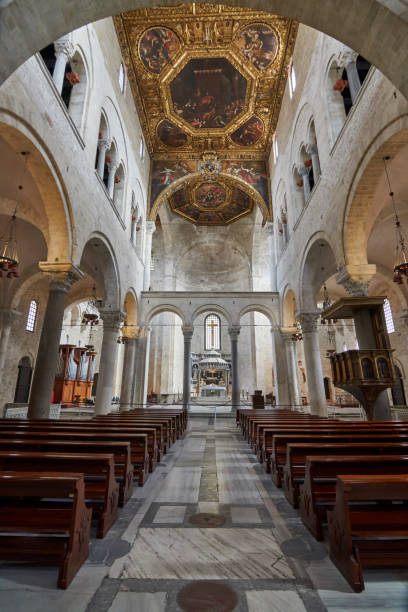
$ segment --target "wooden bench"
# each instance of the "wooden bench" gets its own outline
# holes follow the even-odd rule
[[[304,483],[306,460],[308,455],[321,455],[325,456],[334,455],[373,455],[377,454],[398,455],[408,455],[408,441],[404,442],[392,442],[386,443],[377,441],[365,442],[327,443],[323,442],[315,443],[289,443],[287,447],[286,462],[283,469],[283,476],[284,492],[286,497],[291,505],[296,508],[298,507],[300,492],[300,486]]]
[[[327,513],[329,534],[330,558],[356,592],[361,592],[364,588],[363,567],[374,566],[408,566],[408,475],[340,475],[337,480],[335,504],[333,509]]]
[[[333,507],[335,500],[336,479],[339,474],[368,474],[373,475],[396,474],[408,474],[408,455],[359,455],[349,456],[336,455],[327,457],[319,456],[308,456],[306,462],[305,476],[300,495],[300,512],[303,523],[318,540],[323,540],[323,525],[326,519],[326,512]]]
[[[84,482],[82,474],[64,473],[1,472],[0,477],[0,557],[1,561],[28,562],[59,566],[58,587],[64,589],[68,587],[79,569],[88,557],[92,509],[86,508],[84,500]],[[56,498],[66,502],[60,507],[49,508],[42,506],[42,498]]]
[[[147,438],[146,434],[112,433],[110,432],[98,433],[91,430],[88,432],[64,431],[59,431],[55,429],[44,428],[40,430],[25,429],[9,430],[0,429],[0,438],[5,439],[13,439],[17,438],[24,439],[38,439],[45,440],[49,439],[58,440],[88,441],[103,442],[111,441],[116,442],[129,442],[131,451],[131,460],[134,470],[134,478],[137,478],[140,486],[145,483],[149,472],[149,458],[147,446]]]
[[[21,438],[0,439],[0,451],[38,451],[54,453],[69,453],[74,455],[83,453],[112,454],[114,458],[115,478],[119,486],[119,496],[118,505],[122,507],[132,495],[134,471],[131,462],[130,444],[127,442],[118,442],[106,441],[102,442],[88,441],[80,442],[72,440],[57,440],[47,437],[47,439],[19,439]]]
[[[103,539],[117,518],[119,487],[114,476],[114,468],[113,455],[107,454],[89,454],[55,453],[36,451],[18,451],[12,450],[8,451],[0,450],[0,472],[6,471],[25,472],[29,471],[36,472],[63,472],[80,473],[84,474],[85,490],[85,504],[93,509],[93,517],[97,522],[97,529],[96,536]]]

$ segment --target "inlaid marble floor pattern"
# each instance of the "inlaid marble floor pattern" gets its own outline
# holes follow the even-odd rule
[[[366,592],[355,595],[328,558],[326,546],[315,541],[304,528],[296,512],[287,503],[281,491],[276,488],[252,454],[239,432],[232,417],[191,416],[186,436],[173,446],[143,488],[137,488],[113,528],[103,540],[92,539],[90,558],[80,571],[67,591],[56,590],[56,569],[30,566],[0,565],[0,611],[50,612],[58,609],[70,612],[183,612],[176,600],[181,588],[196,580],[214,580],[231,587],[237,595],[236,612],[338,612],[346,610],[377,610],[408,611],[408,570],[366,571]],[[218,527],[198,527],[189,521],[197,512],[222,515],[224,523]],[[221,610],[208,608],[208,612]]]

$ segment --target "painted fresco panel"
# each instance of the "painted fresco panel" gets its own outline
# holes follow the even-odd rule
[[[262,137],[264,129],[264,125],[262,121],[254,115],[247,121],[231,135],[231,140],[236,144],[243,146],[251,146],[255,144]]]
[[[180,47],[180,42],[176,34],[170,29],[163,27],[154,27],[147,30],[141,37],[139,45],[139,56],[146,69],[155,74],[160,74],[164,68],[171,60],[178,51]]]
[[[264,70],[268,68],[275,58],[278,48],[278,39],[273,29],[267,25],[259,23],[260,24],[252,24],[242,30],[237,39],[237,44],[247,60],[253,64],[259,70]]]

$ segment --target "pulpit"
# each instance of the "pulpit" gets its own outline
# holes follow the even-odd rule
[[[94,375],[94,364],[96,353],[92,347],[79,347],[69,344],[60,345],[54,387],[54,401],[57,403],[81,403],[90,398]]]

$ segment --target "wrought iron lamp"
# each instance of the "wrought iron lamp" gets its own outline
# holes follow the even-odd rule
[[[16,236],[16,212],[15,210],[7,225],[4,234],[0,236],[0,277],[2,277],[4,272],[7,278],[19,277],[18,269],[19,261]]]
[[[398,284],[403,284],[404,276],[408,282],[408,259],[406,243],[406,235],[398,215],[393,191],[391,185],[386,161],[390,160],[390,156],[385,156],[383,160],[385,172],[389,189],[389,194],[392,203],[394,214],[394,219],[396,234],[396,250],[395,263],[393,273],[393,281]]]

